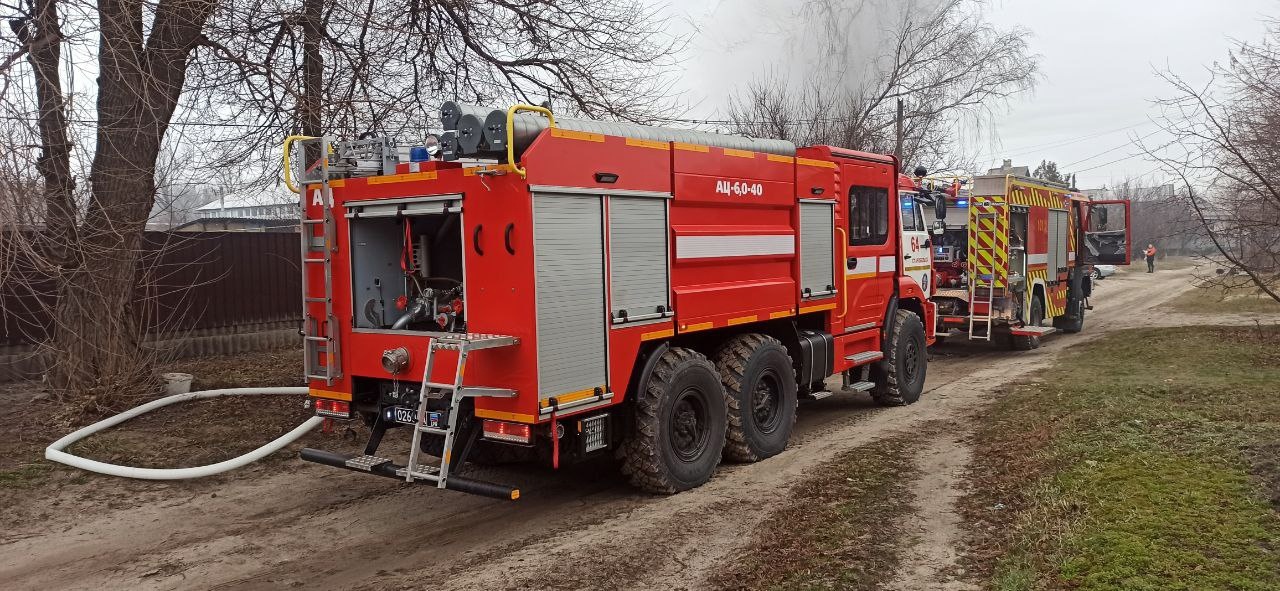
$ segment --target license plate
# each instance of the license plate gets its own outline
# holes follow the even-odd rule
[[[404,424],[416,424],[418,419],[417,408],[401,407],[391,407],[391,418],[396,422]],[[425,424],[429,427],[439,428],[441,423],[441,412],[427,412]]]

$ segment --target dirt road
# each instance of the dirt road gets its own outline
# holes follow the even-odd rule
[[[499,502],[345,472],[292,460],[254,468],[247,474],[204,487],[149,489],[141,500],[113,508],[112,495],[132,494],[127,487],[49,498],[47,529],[9,538],[0,547],[0,579],[6,589],[108,589],[275,588],[306,585],[327,588],[615,588],[697,589],[788,493],[788,486],[840,452],[930,422],[957,421],[1000,386],[1047,365],[1060,350],[1114,329],[1160,323],[1165,313],[1152,309],[1189,286],[1189,271],[1168,271],[1151,275],[1127,272],[1100,283],[1084,334],[1048,337],[1043,348],[1028,353],[1010,353],[982,343],[951,342],[933,352],[924,398],[912,407],[877,409],[864,394],[846,393],[802,405],[792,446],[780,456],[754,465],[727,465],[704,487],[670,497],[653,497],[633,492],[607,463],[578,466],[558,472],[531,467],[508,468],[490,478],[520,484],[523,496],[519,503]],[[930,435],[921,446],[922,463],[930,469],[921,485],[941,494],[921,496],[919,511],[903,526],[913,528],[911,558],[892,586],[899,588],[931,587],[941,583],[953,559],[954,480],[966,455]]]

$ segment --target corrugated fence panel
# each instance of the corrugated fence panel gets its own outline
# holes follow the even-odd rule
[[[238,325],[301,319],[301,277],[297,234],[289,232],[253,232],[185,233],[145,232],[142,242],[143,253],[138,265],[138,286],[133,305],[137,320],[149,334],[230,327]],[[57,297],[53,280],[34,271],[30,259],[4,261],[21,276],[10,275],[0,290],[0,345],[32,344],[48,338],[53,323],[51,316]],[[0,238],[13,239],[11,233]]]

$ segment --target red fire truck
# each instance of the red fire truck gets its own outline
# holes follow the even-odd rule
[[[1063,184],[1031,178],[1025,167],[1012,167],[1008,160],[1003,167],[969,179],[949,179],[932,192],[940,204],[933,229],[935,281],[932,296],[938,311],[937,333],[941,339],[956,330],[974,340],[999,341],[1016,350],[1039,348],[1041,337],[1058,330],[1070,333],[1082,331],[1092,289],[1088,270],[1093,263],[1129,264],[1129,202],[1125,200],[1093,200]]]
[[[928,260],[927,234],[918,228],[914,254],[904,242],[895,158],[826,146],[796,147],[789,142],[556,117],[545,109],[523,105],[491,112],[447,103],[439,159],[416,147],[405,162],[389,139],[289,138],[284,152],[305,164],[292,173],[302,194],[306,376],[317,415],[364,421],[373,433],[361,455],[305,448],[300,455],[308,461],[485,496],[516,499],[518,488],[467,477],[467,465],[517,456],[557,465],[613,452],[636,487],[670,494],[706,483],[721,461],[756,462],[783,451],[793,430],[797,400],[827,397],[826,377],[841,374],[845,390],[868,391],[881,405],[911,404],[921,395],[935,308],[907,268]],[[385,433],[402,428],[412,434],[408,460],[401,464],[377,454]]]

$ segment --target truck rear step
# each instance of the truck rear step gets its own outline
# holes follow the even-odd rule
[[[376,426],[363,456],[356,456],[306,448],[300,454],[303,460],[415,482],[429,482],[440,488],[510,500],[518,499],[519,492],[517,488],[457,476],[451,472],[463,464],[478,434],[479,426],[472,424],[469,429],[462,429],[459,420],[463,400],[470,397],[491,397],[506,398],[516,396],[515,390],[502,388],[463,386],[462,381],[467,360],[472,351],[512,346],[520,343],[516,337],[483,333],[448,334],[433,338],[429,346],[419,391],[419,399],[408,461],[403,465],[394,464],[388,459],[374,455],[386,428],[381,422]],[[430,380],[435,361],[436,352],[442,350],[458,351],[454,383],[437,383]],[[419,463],[424,434],[444,436],[439,465]],[[429,400],[443,398],[447,395],[449,400],[445,427],[427,423],[428,409]],[[454,453],[460,430],[465,434],[459,454]]]
[[[843,391],[863,392],[871,390],[875,387],[875,383],[868,381],[860,381],[848,385]],[[835,392],[827,391],[817,391],[819,392],[814,392],[810,395],[813,400],[820,400],[832,396]]]
[[[310,448],[305,448],[299,453],[303,460],[356,471],[366,472],[381,476],[403,480],[406,478],[405,467],[395,464],[388,460],[374,456],[361,456],[345,454]],[[454,491],[507,500],[519,499],[520,489],[504,485],[452,475],[447,478],[444,488]],[[423,478],[424,472],[414,471],[415,482],[438,484],[428,478]],[[421,470],[428,466],[419,466]],[[437,467],[429,467],[438,471]]]

